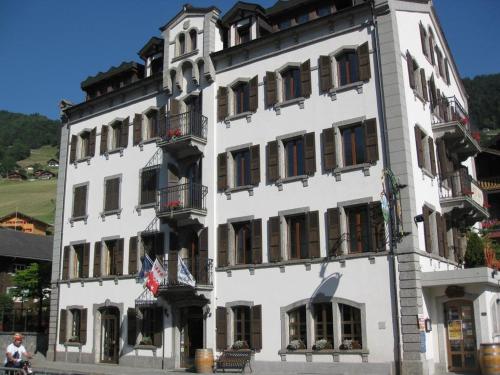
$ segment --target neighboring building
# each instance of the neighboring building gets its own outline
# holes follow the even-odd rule
[[[7,175],[7,180],[16,181],[22,181],[27,179],[27,177],[25,175],[18,172],[9,172]]]
[[[59,162],[55,159],[51,159],[47,161],[47,165],[50,167],[54,168],[58,168],[59,166]]]
[[[477,370],[479,343],[495,339],[497,282],[486,269],[462,270],[466,229],[488,217],[481,190],[473,179],[472,157],[480,150],[469,129],[466,95],[431,1],[294,0],[280,1],[270,8],[239,1],[223,16],[216,7],[200,8],[187,5],[161,29],[163,38],[152,37],[139,52],[144,64],[124,63],[81,83],[87,99],[81,104],[62,103],[61,168],[58,181],[49,356],[58,360],[168,368],[191,367],[196,349],[206,347],[221,351],[243,340],[255,351],[252,368],[274,373],[325,372],[391,374],[400,361],[404,375]],[[151,298],[136,277],[144,254],[163,262],[169,276],[160,287],[158,299]],[[195,288],[179,283],[177,275],[180,257],[196,280]],[[483,311],[495,311],[484,318]]]
[[[49,171],[42,171],[36,176],[38,180],[49,180],[55,177],[56,176],[55,173],[53,173]]]
[[[52,254],[53,240],[51,236],[39,236],[32,234],[28,234],[13,230],[0,228],[0,293],[6,293],[12,285],[11,278],[16,271],[24,269],[32,263],[50,263],[52,259]]]
[[[0,218],[0,227],[2,227],[33,234],[41,235],[45,235],[50,232],[52,232],[52,225],[49,224],[30,216],[24,214],[20,212],[12,212]]]

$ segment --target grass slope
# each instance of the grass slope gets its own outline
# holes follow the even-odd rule
[[[0,217],[16,210],[51,224],[54,222],[55,200],[57,179],[43,181],[42,180],[17,182],[13,181],[0,180]]]
[[[56,155],[58,149],[54,146],[45,145],[37,149],[32,149],[29,157],[23,160],[17,162],[18,165],[24,168],[30,165],[33,165],[37,163],[47,168],[47,161],[53,158],[57,160]]]

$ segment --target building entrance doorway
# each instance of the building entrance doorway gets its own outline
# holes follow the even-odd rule
[[[192,367],[194,363],[196,349],[200,349],[203,348],[203,334],[204,330],[203,313],[201,307],[188,307],[181,310],[181,367],[188,368]]]
[[[118,363],[119,341],[119,309],[111,307],[113,308],[107,308],[101,311],[101,323],[100,362],[105,363]]]
[[[476,336],[474,322],[474,312],[472,302],[468,301],[452,301],[445,304],[445,321],[447,337],[448,363],[448,370],[455,372],[470,372],[478,369],[476,341]]]

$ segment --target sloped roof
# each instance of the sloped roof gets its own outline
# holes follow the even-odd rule
[[[0,228],[0,256],[13,257],[22,259],[26,259],[50,261],[52,260],[52,256],[53,236],[44,236],[25,233],[19,231],[8,229]]]
[[[48,227],[53,226],[50,224],[42,221],[33,217],[20,212],[15,212],[15,211],[1,217],[0,218],[0,222],[1,222],[6,220],[17,216],[17,217],[26,219],[26,220],[40,224],[43,226]]]
[[[229,10],[228,10],[221,20],[222,24],[225,25],[232,22],[233,19],[238,16],[239,13],[243,11],[248,11],[261,14],[264,17],[266,12],[264,8],[258,4],[239,1]]]
[[[144,46],[138,53],[138,54],[141,58],[146,59],[151,53],[152,52],[154,53],[158,51],[163,51],[163,48],[164,42],[163,38],[155,37],[153,37],[149,39],[149,40]]]
[[[99,82],[117,75],[124,73],[128,71],[137,71],[141,69],[145,69],[143,65],[136,62],[122,62],[119,66],[115,67],[115,66],[111,67],[108,71],[104,72],[99,72],[97,75],[89,77],[81,83],[81,87],[83,90]]]
[[[201,14],[206,13],[213,11],[221,12],[220,9],[215,6],[205,7],[196,7],[190,4],[185,4],[182,9],[163,26],[159,28],[162,32],[175,22],[178,18],[180,16],[184,13],[190,14],[197,13]]]
[[[269,16],[273,16],[285,10],[290,10],[294,8],[298,7],[317,0],[278,0],[274,5],[266,9],[266,14]]]

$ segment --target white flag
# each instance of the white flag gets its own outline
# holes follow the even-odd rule
[[[152,273],[154,278],[158,284],[161,284],[165,278],[166,276],[166,272],[163,267],[163,265],[157,260],[159,259],[155,259],[151,272]]]
[[[192,275],[183,261],[181,257],[178,257],[178,281],[179,283],[188,285],[194,287],[196,283]]]

